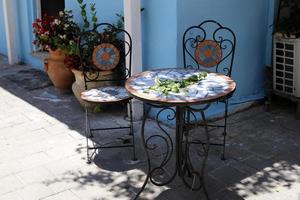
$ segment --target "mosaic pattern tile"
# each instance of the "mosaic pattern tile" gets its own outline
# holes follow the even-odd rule
[[[81,93],[81,98],[84,100],[91,102],[103,102],[101,103],[113,102],[122,101],[130,98],[130,96],[126,89],[123,87],[113,86],[109,86],[111,87],[102,87],[95,89],[88,90]]]
[[[115,68],[118,64],[120,60],[120,53],[118,49],[112,44],[108,43],[104,43],[99,45],[94,49],[93,56],[93,63],[101,70],[111,70]]]
[[[201,71],[197,70],[175,69],[165,69],[163,70],[158,70],[148,71],[135,75],[128,80],[126,84],[126,89],[135,96],[146,100],[164,102],[182,103],[187,102],[191,102],[204,101],[224,96],[231,92],[235,91],[235,82],[227,76],[215,73],[209,73],[205,79],[198,82],[185,88],[180,89],[179,93],[169,92],[167,95],[157,91],[149,90],[149,88],[155,84],[155,78],[157,77],[162,80],[164,79],[175,80],[181,80],[197,74]]]

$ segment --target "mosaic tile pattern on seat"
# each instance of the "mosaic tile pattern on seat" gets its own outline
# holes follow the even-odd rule
[[[107,87],[102,87],[95,89],[88,90],[81,93],[81,98],[84,100],[92,102],[106,103],[107,102],[116,102],[126,100],[130,98],[130,96],[126,89],[124,87],[116,86],[109,86]]]

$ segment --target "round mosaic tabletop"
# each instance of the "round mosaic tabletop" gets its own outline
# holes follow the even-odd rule
[[[162,93],[158,91],[150,90],[148,89],[155,84],[155,79],[179,81],[190,77],[199,74],[200,70],[172,68],[173,69],[163,69],[157,70],[147,71],[134,75],[127,80],[125,87],[132,96],[146,102],[159,104],[178,105],[178,104],[187,105],[201,104],[208,103],[229,97],[234,92],[236,87],[236,83],[229,77],[222,74],[214,73],[208,73],[205,79],[197,82],[184,88],[182,88],[177,92],[170,92],[167,94]]]
[[[116,86],[107,86],[103,87],[100,87],[96,89],[93,89],[85,91],[81,93],[81,98],[84,100],[91,102],[103,103],[118,102],[130,99],[131,97],[127,91],[124,87]]]

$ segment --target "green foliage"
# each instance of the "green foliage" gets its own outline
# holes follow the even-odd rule
[[[300,1],[298,0],[281,0],[280,3],[280,7],[281,11],[285,10],[289,12],[288,16],[280,16],[280,18],[277,27],[277,32],[280,32],[289,35],[294,34],[292,35],[296,35],[296,37],[300,37]]]
[[[93,4],[90,4],[90,9],[92,17],[93,28],[95,29],[97,25],[98,19],[96,15],[97,15],[96,8],[95,7],[95,3],[91,3]]]
[[[145,91],[146,93],[150,91],[151,90],[159,92],[164,94],[167,95],[171,92],[175,93],[179,93],[181,88],[182,89],[185,88],[200,81],[205,79],[207,76],[207,72],[199,72],[198,74],[191,76],[188,78],[180,80],[172,80],[166,79],[162,80],[157,77],[156,77],[155,81],[155,85],[152,86],[148,89],[150,90]]]
[[[81,10],[81,16],[83,21],[83,25],[82,30],[83,32],[89,30],[90,26],[91,23],[89,22],[87,14],[87,4],[82,1],[84,0],[77,0],[78,3]],[[91,20],[93,25],[93,28],[95,28],[98,20],[97,16],[96,16],[97,14],[95,6],[96,5],[95,3],[91,3],[89,8],[90,8],[89,10],[91,14],[92,18]]]
[[[73,16],[72,11],[68,10],[58,12],[59,16],[56,18],[52,16],[44,15],[42,19],[37,18],[32,25],[33,27],[33,32],[35,35],[35,39],[33,42],[34,44],[43,50],[47,50],[50,49],[55,50],[59,48],[74,54],[74,49],[73,45],[76,44],[77,40],[80,30],[79,26],[73,20]]]

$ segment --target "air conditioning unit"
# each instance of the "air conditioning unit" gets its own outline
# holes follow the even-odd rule
[[[280,36],[274,36],[273,61],[273,90],[279,93],[286,95],[292,96],[300,99],[300,39],[296,39],[284,38]]]

